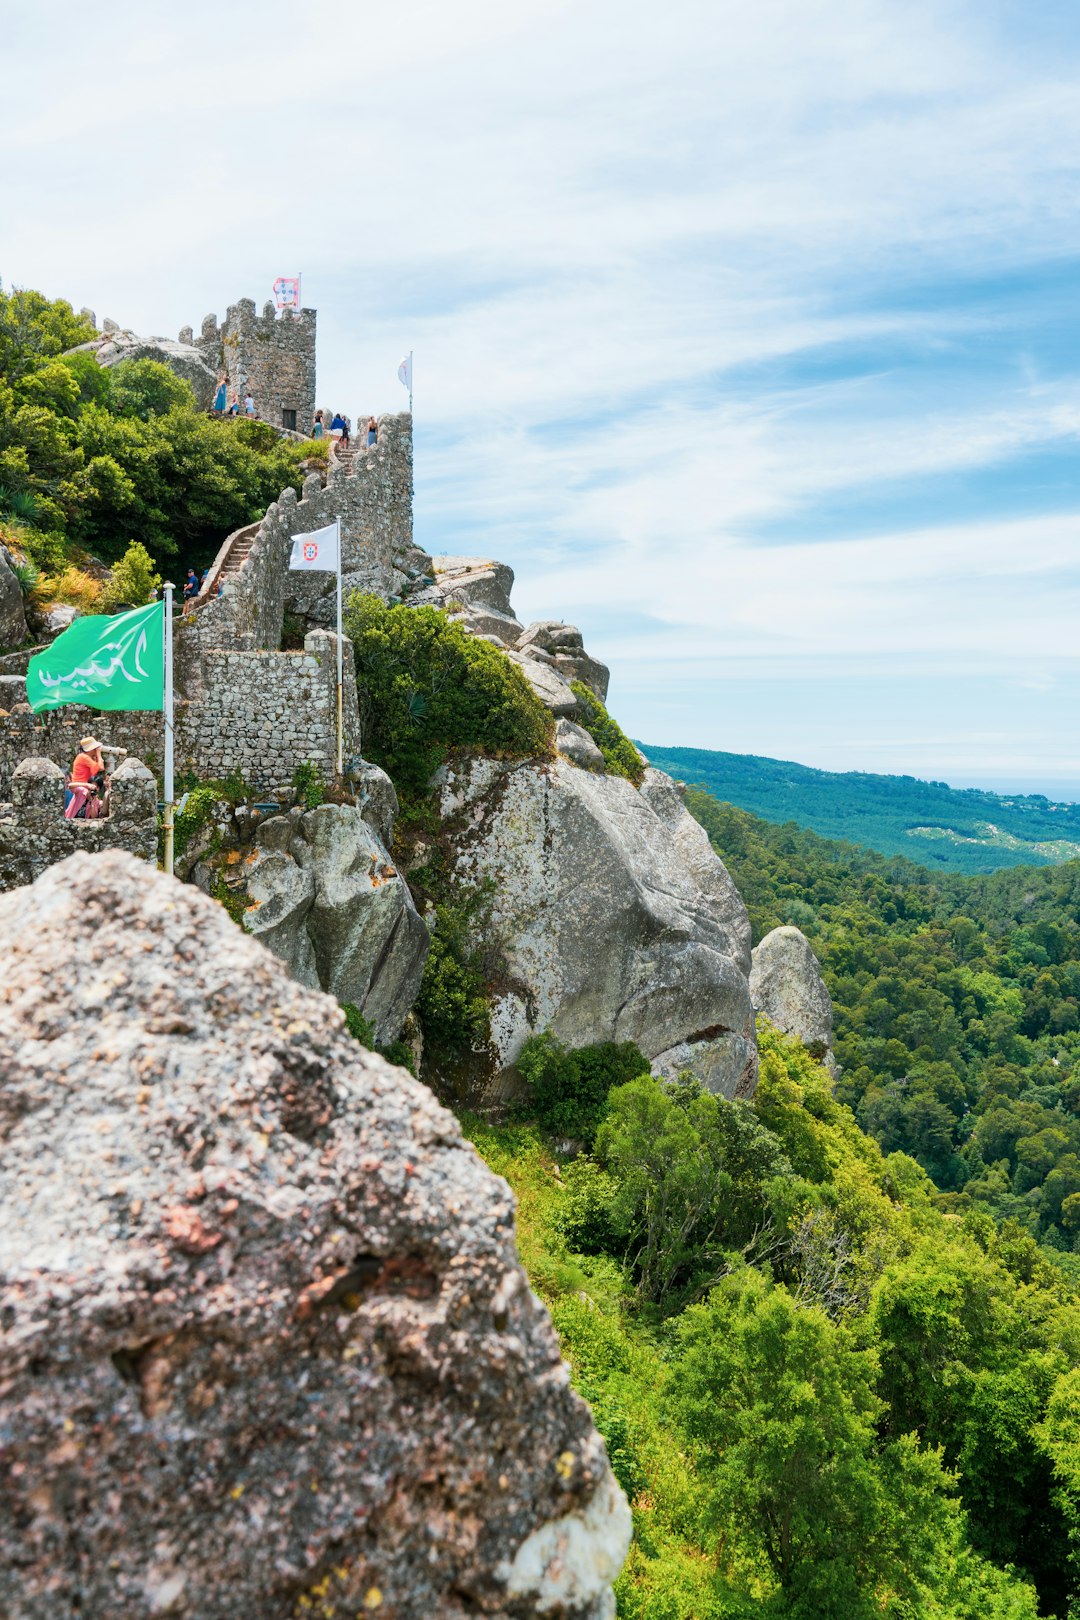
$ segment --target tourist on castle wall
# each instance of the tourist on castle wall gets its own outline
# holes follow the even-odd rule
[[[247,417],[255,417],[255,405],[253,397],[249,389],[246,395],[244,405],[245,413]]]
[[[240,403],[238,393],[234,392],[232,398],[227,414],[231,416],[238,416],[240,413]]]
[[[66,789],[64,814],[67,819],[97,819],[107,813],[107,780],[103,755],[103,746],[94,736],[87,736],[80,741],[80,750],[75,759]]]
[[[316,411],[311,435],[313,439],[321,439],[325,434],[325,430],[322,410]]]
[[[227,386],[227,378],[223,373],[218,380],[212,408],[214,414],[219,416],[224,414],[226,408]]]
[[[331,423],[331,437],[340,441],[344,427],[344,421],[340,413],[335,413]]]
[[[367,444],[369,448],[377,443],[378,433],[378,425],[375,417],[370,415],[367,425]]]
[[[342,448],[347,449],[349,445],[350,431],[350,420],[346,414],[342,419],[342,425],[341,442]]]

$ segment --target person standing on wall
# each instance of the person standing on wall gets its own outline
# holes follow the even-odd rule
[[[315,414],[311,437],[317,440],[324,437],[325,430],[322,411],[318,410]]]
[[[212,411],[215,416],[220,416],[224,414],[226,409],[227,389],[227,377],[222,373],[218,379],[212,407]]]
[[[336,412],[332,420],[330,429],[331,437],[337,440],[341,439],[342,432],[344,428],[344,420],[340,413]]]
[[[252,418],[255,416],[255,405],[253,397],[249,389],[246,394],[244,405],[245,415]]]
[[[347,415],[343,415],[342,420],[342,427],[341,444],[343,449],[348,449],[350,436],[350,420]]]
[[[368,420],[366,432],[367,438],[367,444],[369,448],[373,446],[377,443],[378,435],[378,425],[375,418],[372,414]]]

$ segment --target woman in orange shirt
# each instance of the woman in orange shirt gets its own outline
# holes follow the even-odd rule
[[[69,819],[97,819],[103,812],[102,796],[106,786],[105,767],[101,743],[91,735],[83,738],[70,775],[65,801],[65,817]]]

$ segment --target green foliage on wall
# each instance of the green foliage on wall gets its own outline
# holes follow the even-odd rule
[[[296,794],[298,803],[308,810],[314,809],[325,802],[326,792],[320,769],[313,761],[302,761],[293,773],[291,784]]]
[[[550,753],[553,736],[552,716],[534,695],[521,671],[497,648],[472,636],[435,607],[387,607],[375,596],[356,593],[348,601],[344,628],[354,647],[366,752],[391,775],[400,796],[414,802],[426,793],[431,776],[453,748],[474,748],[499,757],[523,758]]]
[[[608,712],[605,706],[588,687],[579,681],[573,681],[571,687],[577,699],[576,719],[591,736],[603,755],[608,771],[624,777],[636,786],[640,785],[645,767],[639,752]]]

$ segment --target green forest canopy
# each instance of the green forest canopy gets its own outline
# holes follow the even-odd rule
[[[823,839],[790,823],[780,828],[691,789],[687,801],[732,873],[751,914],[755,940],[782,922],[802,927],[816,950],[834,1003],[836,1053],[842,1069],[837,1092],[886,1151],[901,1150],[918,1160],[957,1211],[983,1208],[999,1219],[1011,1217],[1059,1256],[1060,1265],[1080,1262],[1080,862],[970,876],[937,872]]]
[[[975,789],[957,789],[907,776],[828,772],[785,761],[715,751],[641,744],[652,764],[760,817],[778,823],[795,822],[826,837],[846,839],[886,855],[899,854],[933,869],[982,872],[1013,865],[1041,865],[1080,856],[1080,804],[1059,803],[1037,795],[1002,795]]]

